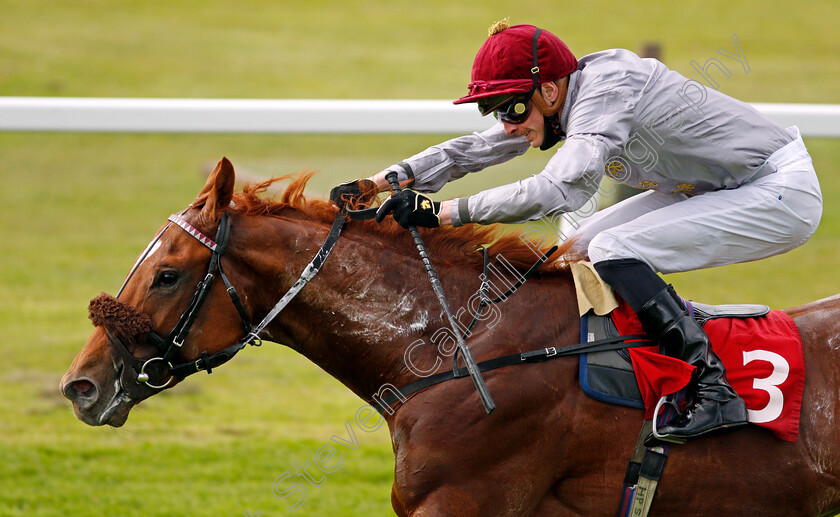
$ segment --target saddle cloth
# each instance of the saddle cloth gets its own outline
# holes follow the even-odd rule
[[[759,317],[733,316],[715,307],[686,302],[687,307],[703,326],[726,370],[727,380],[746,403],[749,422],[769,429],[780,439],[795,442],[798,434],[800,409],[805,375],[804,355],[800,335],[792,319],[782,311],[770,311]],[[661,396],[678,392],[688,385],[694,368],[683,361],[659,354],[658,345],[582,355],[580,363],[580,384],[586,394],[600,401],[644,409],[646,418],[651,418],[655,407]],[[645,334],[636,315],[622,300],[618,299],[618,307],[606,316],[599,316],[591,309],[581,320],[581,340],[586,342],[619,335]]]

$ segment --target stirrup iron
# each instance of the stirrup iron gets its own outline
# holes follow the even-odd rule
[[[666,395],[661,397],[656,406],[654,412],[652,419],[652,433],[653,437],[660,441],[678,444],[683,444],[687,442],[688,439],[659,434],[657,422],[662,407],[667,404],[674,408],[677,414],[677,417],[682,413],[673,395]]]

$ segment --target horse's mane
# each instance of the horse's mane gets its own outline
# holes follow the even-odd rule
[[[421,229],[424,241],[436,262],[469,264],[481,269],[484,256],[479,252],[482,246],[488,248],[491,258],[500,255],[513,266],[519,269],[526,269],[532,266],[538,258],[534,250],[529,247],[515,234],[503,231],[500,225],[467,225],[459,227],[449,226],[426,231]],[[307,198],[304,194],[305,187],[315,172],[306,172],[295,176],[282,176],[254,184],[246,184],[242,191],[234,194],[231,210],[235,213],[263,216],[296,216],[331,224],[334,220],[336,212],[331,202],[323,199]],[[410,234],[389,217],[381,223],[370,221],[352,221],[347,228],[383,236],[383,241],[405,249],[407,254],[416,255],[416,249]],[[571,241],[562,244],[550,262],[542,267],[541,271],[553,271],[566,268]],[[292,179],[291,183],[279,194],[279,199],[262,196],[275,182]],[[540,251],[545,253],[551,246],[547,246]],[[200,198],[194,205],[201,204]],[[553,260],[561,256],[562,260]]]

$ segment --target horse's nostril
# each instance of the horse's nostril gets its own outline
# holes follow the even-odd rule
[[[73,383],[74,388],[80,395],[84,396],[88,394],[91,390],[95,389],[94,385],[90,382],[85,380],[81,380]]]
[[[69,383],[64,388],[63,393],[67,398],[81,406],[89,404],[96,400],[98,391],[95,384],[92,382],[84,379],[80,379]]]

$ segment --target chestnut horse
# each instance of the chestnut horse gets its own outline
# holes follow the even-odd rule
[[[546,362],[506,367],[483,373],[498,409],[487,415],[469,378],[454,379],[419,391],[385,414],[396,460],[391,504],[399,516],[596,516],[617,514],[625,470],[643,420],[642,411],[602,403],[586,397],[578,387],[578,358],[565,357]],[[381,224],[350,221],[322,269],[261,334],[263,338],[289,346],[324,369],[368,402],[387,385],[400,387],[418,380],[417,372],[445,371],[452,348],[438,347],[433,333],[448,327],[409,234],[389,219]],[[765,430],[751,425],[731,433],[700,438],[672,448],[650,515],[816,515],[840,506],[840,435],[835,428],[840,386],[840,359],[835,348],[840,329],[840,296],[788,310],[804,339],[807,372],[798,442],[783,442]],[[328,201],[303,198],[304,178],[295,180],[277,202],[257,197],[269,182],[234,193],[234,167],[224,158],[183,218],[205,235],[213,236],[225,212],[232,225],[222,261],[228,282],[238,290],[246,318],[259,322],[293,284],[325,238],[337,211]],[[476,360],[578,342],[579,322],[572,276],[559,260],[546,265],[513,296],[494,307],[494,319],[479,322],[468,341]],[[210,261],[210,250],[188,233],[176,228],[166,231],[124,287],[116,306],[160,335],[177,325]],[[120,337],[99,325],[60,382],[63,394],[72,401],[77,417],[89,425],[122,426],[134,404],[162,389],[129,396],[121,372],[129,367],[110,341]],[[482,258],[476,246],[492,241],[491,256],[523,269],[537,257],[514,236],[499,236],[493,228],[468,226],[424,231],[424,238],[453,310],[467,306],[481,284]],[[214,283],[174,361],[188,363],[242,341],[242,318],[220,282]],[[132,356],[148,359],[158,354],[146,338],[126,342]]]

